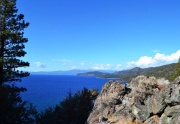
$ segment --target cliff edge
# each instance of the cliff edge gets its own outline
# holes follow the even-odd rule
[[[176,78],[175,81],[171,82],[162,78],[163,79],[157,79],[154,77],[138,76],[131,81],[127,86],[118,82],[110,81],[104,85],[94,104],[93,110],[89,116],[87,122],[89,124],[180,124],[180,77]]]

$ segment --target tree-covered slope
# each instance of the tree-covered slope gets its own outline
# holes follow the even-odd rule
[[[102,76],[106,78],[112,77],[116,78],[120,78],[120,80],[124,80],[130,82],[132,78],[134,78],[139,75],[152,76],[154,76],[158,78],[163,77],[167,79],[171,78],[170,77],[173,73],[175,69],[176,65],[176,63],[172,63],[174,64],[170,64],[162,66],[157,67],[143,68],[145,69],[137,67],[130,70],[124,71],[120,71],[110,74],[109,74]]]
[[[158,78],[165,77],[163,78],[170,79],[170,77],[173,73],[176,67],[177,63],[173,63],[171,64],[165,65],[157,67],[144,68],[136,67],[132,69],[129,70],[117,71],[113,73],[108,73],[96,72],[98,71],[93,72],[81,73],[77,75],[82,76],[93,76],[107,78],[120,78],[118,79],[123,80],[129,82],[132,80],[130,79],[137,77],[139,75],[144,75],[149,77],[150,76],[154,76]]]

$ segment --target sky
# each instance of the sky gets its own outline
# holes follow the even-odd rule
[[[142,68],[159,66],[171,63],[177,62],[180,56],[180,0],[17,0],[17,8],[20,10],[17,12],[25,15],[25,21],[30,22],[30,26],[24,30],[25,36],[30,40],[24,45],[26,46],[25,51],[28,53],[22,59],[30,63],[30,67],[25,68],[26,71],[53,71],[62,70],[81,69],[85,70],[89,69],[98,70],[123,70],[135,67],[142,67]]]

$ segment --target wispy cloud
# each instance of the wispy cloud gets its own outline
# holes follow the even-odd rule
[[[75,66],[71,66],[70,69],[81,69]]]
[[[150,67],[157,66],[165,64],[167,64],[175,62],[179,59],[180,55],[180,50],[178,50],[178,51],[169,55],[167,55],[160,53],[156,53],[154,57],[144,56],[140,57],[137,61],[132,61],[127,63],[127,67],[137,67],[135,66],[142,67]]]
[[[159,53],[159,50],[153,50],[153,52],[158,53]]]
[[[67,59],[53,59],[53,61],[64,63],[69,63],[73,62],[73,60]]]
[[[118,64],[116,65],[114,70],[121,70],[123,68],[122,64]]]
[[[95,64],[97,65],[93,65],[92,68],[92,69],[97,70],[108,70],[112,68],[112,65],[110,64]]]
[[[140,67],[144,68],[149,67],[154,67],[163,65],[168,64],[175,62],[177,62],[180,56],[180,50],[177,51],[169,55],[163,54],[161,53],[157,50],[155,50],[154,56],[142,56],[137,59],[138,60],[133,61],[125,62],[117,64],[107,63],[95,63],[90,61],[84,60],[79,60],[63,59],[59,59],[53,60],[59,67],[64,68],[64,70],[78,69],[82,69],[87,70],[87,69],[100,70],[124,70],[136,67]],[[45,64],[40,62],[36,62],[36,65],[39,67],[45,67]]]
[[[56,62],[62,65],[66,66],[74,62],[73,60],[67,59],[54,59],[51,61]]]
[[[46,66],[46,64],[41,62],[36,62],[34,63],[37,67],[41,68],[45,68]]]

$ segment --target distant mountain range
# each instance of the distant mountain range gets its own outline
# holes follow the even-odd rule
[[[144,68],[136,67],[132,69],[119,71],[105,70],[97,70],[99,71],[91,70],[77,70],[79,69],[64,71],[55,71],[47,72],[43,71],[39,72],[30,72],[31,74],[42,75],[70,75],[87,76],[92,76],[104,78],[118,78],[125,81],[130,82],[132,78],[134,78],[139,75],[152,76],[154,76],[158,78],[163,77],[167,79],[169,79],[169,78],[172,74],[175,69],[177,63],[173,63],[171,64],[165,65],[157,67]]]
[[[102,77],[108,74],[111,74],[106,72],[107,73],[103,72],[97,71],[92,71],[90,72],[82,73],[78,73],[77,76],[89,76]]]
[[[176,65],[176,63],[172,63],[172,64],[165,65],[157,67],[144,68],[136,67],[132,69],[120,71],[118,71],[111,73],[106,73],[98,71],[95,71],[83,73],[76,74],[79,76],[93,76],[105,78],[120,78],[118,79],[123,80],[129,82],[130,82],[132,78],[134,78],[139,75],[152,76],[154,76],[158,78],[165,77],[163,78],[169,79],[175,69]]]
[[[30,74],[43,75],[76,75],[80,73],[94,72],[93,71],[95,70],[87,70],[73,69],[74,70],[61,71],[63,70],[55,71],[44,71],[34,72],[30,72]],[[99,70],[99,72],[108,73],[112,73],[115,71],[109,70]]]

